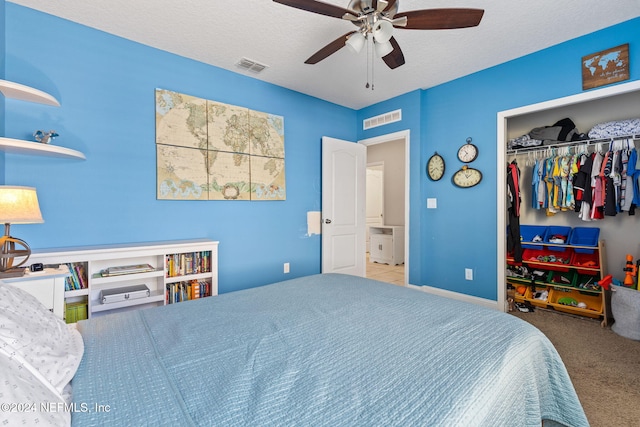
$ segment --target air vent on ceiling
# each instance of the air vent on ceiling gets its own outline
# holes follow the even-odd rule
[[[242,57],[236,65],[238,67],[256,74],[261,72],[269,66],[259,63],[250,59]]]
[[[393,111],[373,117],[363,120],[363,129],[365,130],[373,128],[402,120],[402,113],[401,109]]]

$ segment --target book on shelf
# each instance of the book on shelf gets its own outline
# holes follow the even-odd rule
[[[87,274],[86,267],[84,263],[66,263],[69,270],[69,276],[66,277],[65,282],[65,291],[70,291],[82,289],[86,289],[88,287]]]
[[[172,304],[184,301],[187,301],[201,298],[211,296],[211,284],[205,280],[197,280],[193,280],[170,283],[166,285],[165,299],[167,304]]]
[[[108,267],[100,272],[103,277],[122,275],[155,271],[155,268],[148,264],[137,264],[131,265]]]
[[[211,271],[211,251],[203,251],[199,252],[171,254],[166,256],[166,277],[174,277],[192,274],[197,274]]]

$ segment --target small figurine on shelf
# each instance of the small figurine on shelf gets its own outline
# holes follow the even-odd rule
[[[50,142],[54,138],[60,136],[54,130],[46,131],[38,130],[34,132],[33,136],[35,137],[36,141],[42,143],[46,144]]]
[[[626,254],[626,265],[623,271],[625,272],[624,287],[635,288],[635,282],[634,278],[636,277],[637,273],[637,266],[633,262],[633,256],[630,254]]]

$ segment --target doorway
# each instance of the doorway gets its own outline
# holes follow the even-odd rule
[[[369,227],[384,224],[384,162],[367,163],[366,178],[366,251],[370,252],[370,238]]]
[[[409,133],[408,130],[359,141],[357,142],[367,146],[367,170],[372,169],[372,176],[379,173],[379,177],[382,181],[380,190],[375,190],[372,198],[380,197],[380,200],[370,200],[369,189],[368,187],[366,204],[369,211],[369,205],[382,204],[376,211],[381,211],[381,217],[377,214],[381,220],[376,221],[375,214],[367,217],[367,243],[370,223],[371,225],[404,226],[404,264],[394,265],[371,263],[368,258],[369,246],[365,245],[367,253],[367,277],[407,287],[408,281],[409,237]]]

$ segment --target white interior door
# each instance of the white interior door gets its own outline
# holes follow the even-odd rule
[[[366,251],[369,252],[370,243],[369,226],[384,225],[384,214],[383,210],[384,204],[384,164],[371,164],[367,165],[366,180]]]
[[[365,234],[366,228],[366,146],[356,143],[327,137],[323,137],[322,142],[322,273],[339,273],[355,275],[364,277],[366,272]]]

